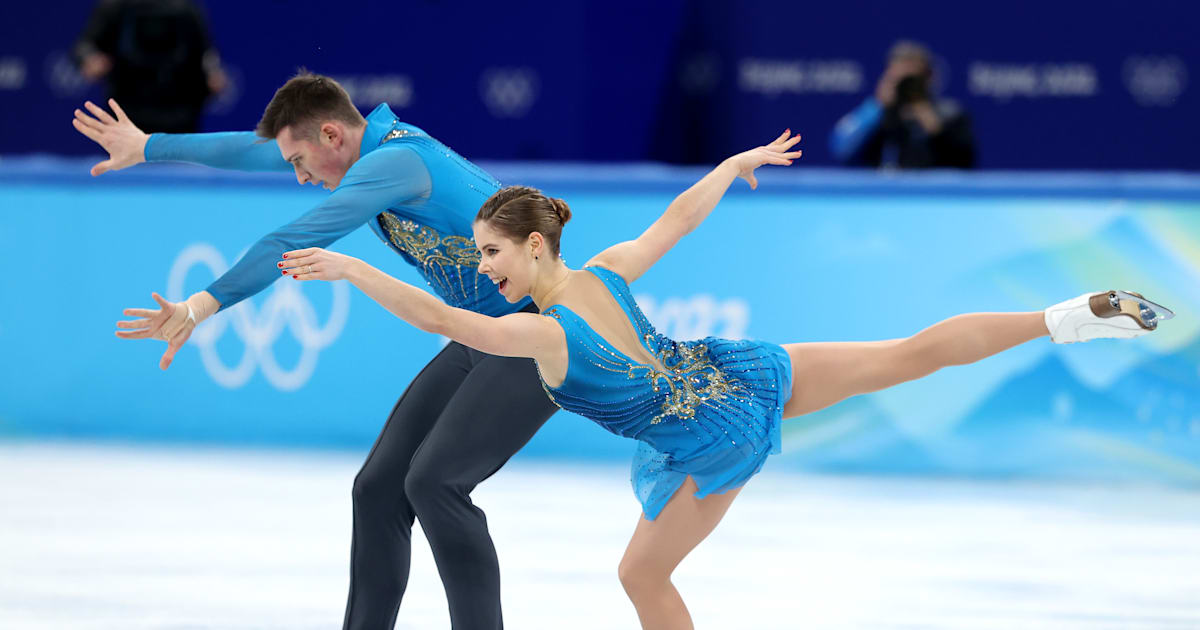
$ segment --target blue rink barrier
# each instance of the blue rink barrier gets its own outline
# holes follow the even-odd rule
[[[783,452],[769,466],[823,471],[1138,479],[1200,484],[1200,260],[1200,177],[1187,175],[1077,174],[872,174],[794,168],[763,172],[757,192],[738,182],[710,218],[632,288],[659,331],[680,339],[710,335],[761,338],[780,343],[887,339],[909,335],[942,318],[969,311],[1036,310],[1089,290],[1135,289],[1176,309],[1180,316],[1141,340],[1060,346],[1039,340],[971,366],[959,367],[785,423]],[[347,284],[283,282],[201,325],[168,372],[157,369],[162,342],[118,340],[112,333],[124,307],[151,306],[151,290],[176,300],[204,287],[257,238],[306,210],[326,193],[298,187],[290,176],[232,174],[185,166],[141,167],[92,179],[86,162],[44,158],[0,161],[0,236],[6,268],[0,302],[0,432],[2,436],[348,448],[366,451],[407,383],[445,342],[400,322]],[[574,213],[563,240],[564,258],[576,267],[609,244],[634,237],[704,171],[648,165],[611,166],[499,163],[485,165],[506,183],[531,183],[569,201]],[[627,458],[633,443],[610,436],[581,418],[560,412],[526,447],[521,457]],[[416,284],[420,277],[362,228],[334,246]]]

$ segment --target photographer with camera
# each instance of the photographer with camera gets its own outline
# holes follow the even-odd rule
[[[931,90],[933,76],[932,55],[923,45],[909,41],[901,41],[893,45],[888,55],[888,64],[876,87],[875,94],[838,121],[831,139],[831,149],[835,157],[844,164],[908,169],[919,168],[972,168],[975,164],[974,140],[967,114],[953,101],[935,98]]]

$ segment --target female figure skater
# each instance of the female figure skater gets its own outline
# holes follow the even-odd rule
[[[789,165],[801,152],[791,150],[799,140],[787,131],[773,142],[729,158],[673,201],[664,214],[636,240],[620,243],[598,254],[580,270],[569,269],[558,255],[561,230],[571,213],[566,203],[524,186],[499,190],[481,207],[473,227],[481,259],[479,268],[511,303],[530,295],[542,313],[517,313],[495,318],[452,307],[353,258],[315,248],[288,252],[278,267],[298,280],[348,279],[376,301],[410,323],[491,354],[535,358],[546,391],[561,408],[586,416],[611,432],[640,440],[633,483],[644,511],[619,567],[619,576],[644,628],[692,628],[691,617],[669,577],[681,560],[714,529],[746,481],[759,471],[769,453],[780,452],[780,420],[813,412],[848,398],[919,378],[946,366],[967,364],[1048,334],[1057,343],[1143,335],[1174,314],[1134,294],[1114,291],[1083,295],[1040,312],[967,314],[950,318],[907,338],[875,342],[774,344],[713,338],[679,343],[656,333],[634,301],[628,287],[707,216],[737,176],[756,188],[755,168],[765,164]]]

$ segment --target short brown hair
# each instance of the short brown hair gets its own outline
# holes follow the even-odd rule
[[[526,238],[535,231],[542,234],[554,255],[558,257],[562,228],[572,215],[569,207],[563,199],[550,198],[538,189],[525,186],[509,186],[498,191],[485,202],[477,214],[476,221],[485,221],[494,229],[513,240],[518,241]]]
[[[365,119],[355,107],[345,89],[332,78],[302,70],[279,88],[266,108],[255,130],[258,137],[275,140],[284,127],[291,127],[293,137],[310,140],[316,137],[319,124],[332,119],[354,126],[365,125]]]

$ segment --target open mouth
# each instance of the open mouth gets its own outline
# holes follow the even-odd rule
[[[497,285],[499,291],[503,292],[508,283],[507,277],[499,279],[492,279]]]

